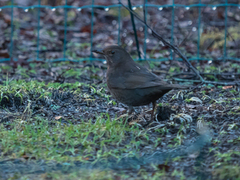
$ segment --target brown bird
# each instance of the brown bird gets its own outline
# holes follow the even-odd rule
[[[121,47],[117,45],[106,46],[104,49],[93,50],[93,52],[104,55],[107,61],[108,68],[107,69],[107,85],[113,97],[125,105],[129,106],[129,115],[134,111],[133,106],[138,106],[147,105],[151,103],[153,104],[153,107],[151,115],[151,119],[153,119],[154,111],[156,104],[156,100],[157,100],[172,89],[186,89],[186,87],[180,85],[174,84],[169,84],[161,79],[156,75],[151,72],[146,68],[138,64],[132,59],[130,55],[126,50]]]

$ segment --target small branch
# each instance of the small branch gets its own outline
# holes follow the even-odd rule
[[[192,69],[194,73],[198,76],[200,80],[192,80],[195,82],[199,82],[207,84],[211,84],[228,85],[240,85],[240,81],[226,82],[221,82],[209,81],[205,81],[198,71],[194,68],[185,56],[181,52],[177,47],[173,45],[168,42],[156,32],[137,14],[127,7],[119,0],[119,4],[120,4],[125,8],[141,22],[147,26],[151,31],[153,36],[154,37],[163,42],[163,44],[173,50],[178,56],[182,58],[185,63],[187,64],[188,68]]]
[[[197,70],[195,69],[187,59],[180,51],[177,47],[172,45],[161,37],[161,36],[157,34],[158,33],[154,31],[148,24],[144,22],[144,20],[140,19],[142,18],[137,15],[137,14],[127,7],[119,0],[119,3],[125,8],[140,21],[146,25],[152,32],[152,35],[159,40],[163,42],[164,45],[170,48],[183,59],[189,68],[191,68],[198,77],[200,78],[201,82],[204,82],[204,80]]]
[[[175,81],[190,82],[195,82],[203,84],[213,84],[218,85],[229,86],[240,85],[240,81],[225,82],[208,81],[201,82],[200,80],[191,80],[187,79],[173,78]]]
[[[130,12],[130,13],[132,24],[135,37],[135,38],[137,49],[139,59],[141,59],[141,56],[139,48],[139,44],[138,40],[137,33],[134,20],[134,15],[133,17],[132,11],[128,11]],[[132,1],[128,0],[128,5],[130,10],[131,9],[132,10],[132,7],[131,2]]]
[[[211,75],[219,79],[228,80],[236,80],[235,77],[240,77],[240,73],[200,73],[201,76],[204,76]],[[185,76],[192,77],[190,78],[195,78],[196,75],[193,73],[188,72],[184,72],[182,73],[177,73],[172,75],[172,77]],[[232,77],[227,77],[227,76],[231,76]],[[185,78],[183,79],[188,79],[186,78]]]
[[[144,22],[145,24],[147,22],[146,11],[146,0],[144,0],[143,8]]]

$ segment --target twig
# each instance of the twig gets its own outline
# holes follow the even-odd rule
[[[230,85],[240,85],[240,81],[226,82],[221,82],[209,81],[205,81],[198,71],[194,68],[185,56],[181,52],[177,47],[173,45],[168,42],[156,32],[145,22],[144,21],[141,17],[123,4],[121,1],[122,0],[119,0],[119,4],[120,4],[125,8],[141,22],[147,26],[151,31],[153,36],[154,37],[163,42],[163,44],[171,49],[182,58],[185,63],[187,64],[188,68],[192,69],[197,76],[198,76],[200,80],[192,80],[195,82],[199,82],[207,84],[213,84]]]
[[[146,24],[147,19],[146,14],[146,0],[144,0],[143,5],[143,9],[144,21]],[[150,66],[150,62],[149,64],[148,60],[145,59],[147,63],[148,65],[149,68]],[[144,40],[146,40],[146,36],[145,35]],[[144,47],[145,47],[146,41],[144,43]],[[146,58],[146,53],[144,57],[145,58]],[[145,48],[144,49],[145,52]],[[145,27],[146,29],[146,26]],[[146,31],[146,30],[145,29],[145,31]]]
[[[220,85],[229,86],[240,85],[240,81],[225,82],[208,81],[201,82],[200,80],[188,80],[190,79],[185,80],[187,79],[173,78],[175,81],[188,82],[192,82],[204,84],[211,84]]]
[[[136,44],[137,48],[137,52],[138,52],[139,59],[141,59],[141,56],[139,48],[139,44],[136,30],[134,19],[134,17],[131,11],[130,10],[131,19],[134,33],[135,37]],[[130,7],[128,8],[132,10],[132,7],[131,2],[132,1],[128,0],[128,6]]]
[[[156,38],[163,42],[164,45],[170,48],[184,60],[188,67],[192,69],[196,75],[200,78],[201,82],[204,82],[204,80],[197,70],[195,69],[187,59],[180,51],[177,47],[172,45],[161,37],[161,36],[157,34],[158,33],[154,31],[148,24],[144,22],[144,20],[140,19],[142,18],[137,15],[137,14],[127,7],[119,0],[119,3],[125,8],[129,11],[130,11],[132,15],[134,15],[137,19],[143,23],[152,31],[152,35]]]
[[[235,80],[234,77],[236,76],[240,76],[240,73],[204,73],[204,72],[202,73],[201,71],[200,75],[202,76],[207,75],[211,75],[218,78],[228,80]],[[172,75],[172,77],[184,76],[185,75],[190,77],[193,78],[196,76],[194,73],[188,72],[184,72],[182,73],[177,73]],[[227,76],[235,76],[233,77],[225,77]]]
[[[145,20],[147,20],[146,15],[146,0],[144,0],[143,8],[144,22],[144,23],[148,22]]]

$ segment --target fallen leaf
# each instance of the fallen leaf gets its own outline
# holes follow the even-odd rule
[[[231,109],[233,112],[233,110],[238,111],[240,111],[240,106],[236,106]]]
[[[189,154],[188,157],[194,159],[198,157],[199,156],[199,152],[194,152],[196,153]]]
[[[186,104],[186,108],[187,107],[191,109],[195,109],[197,106],[196,105]]]
[[[192,122],[192,117],[190,115],[182,113],[180,113],[176,115],[172,114],[171,115],[169,119],[171,120],[171,121],[175,119],[179,119],[181,123],[184,122],[188,121],[186,122]]]
[[[197,97],[193,97],[189,99],[191,101],[198,102],[202,104],[202,101]]]
[[[89,158],[88,157],[84,157],[81,159],[85,160],[89,160]]]
[[[232,86],[224,86],[221,88],[225,90],[226,89],[228,89],[234,87]]]
[[[56,116],[55,119],[58,120],[62,118],[62,116]]]

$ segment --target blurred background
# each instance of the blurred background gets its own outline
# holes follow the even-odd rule
[[[129,51],[135,59],[139,59],[136,49],[136,42],[130,15],[128,11],[119,4],[117,0],[10,0],[0,0],[0,61],[7,61],[12,60],[19,61],[62,61],[69,60],[73,61],[94,60],[98,59],[91,54],[91,49],[105,46],[111,44],[118,44],[123,46]],[[160,35],[170,42],[179,47],[186,56],[191,60],[240,60],[240,0],[137,0],[131,1],[133,10],[143,18],[143,5],[145,2],[147,23]],[[135,19],[136,32],[138,39],[139,49],[141,53],[140,59],[144,59],[161,61],[174,59],[179,57],[173,55],[169,49],[163,46],[162,43],[152,37],[149,30],[145,28],[145,25]],[[122,0],[121,2],[128,6],[128,0]]]

